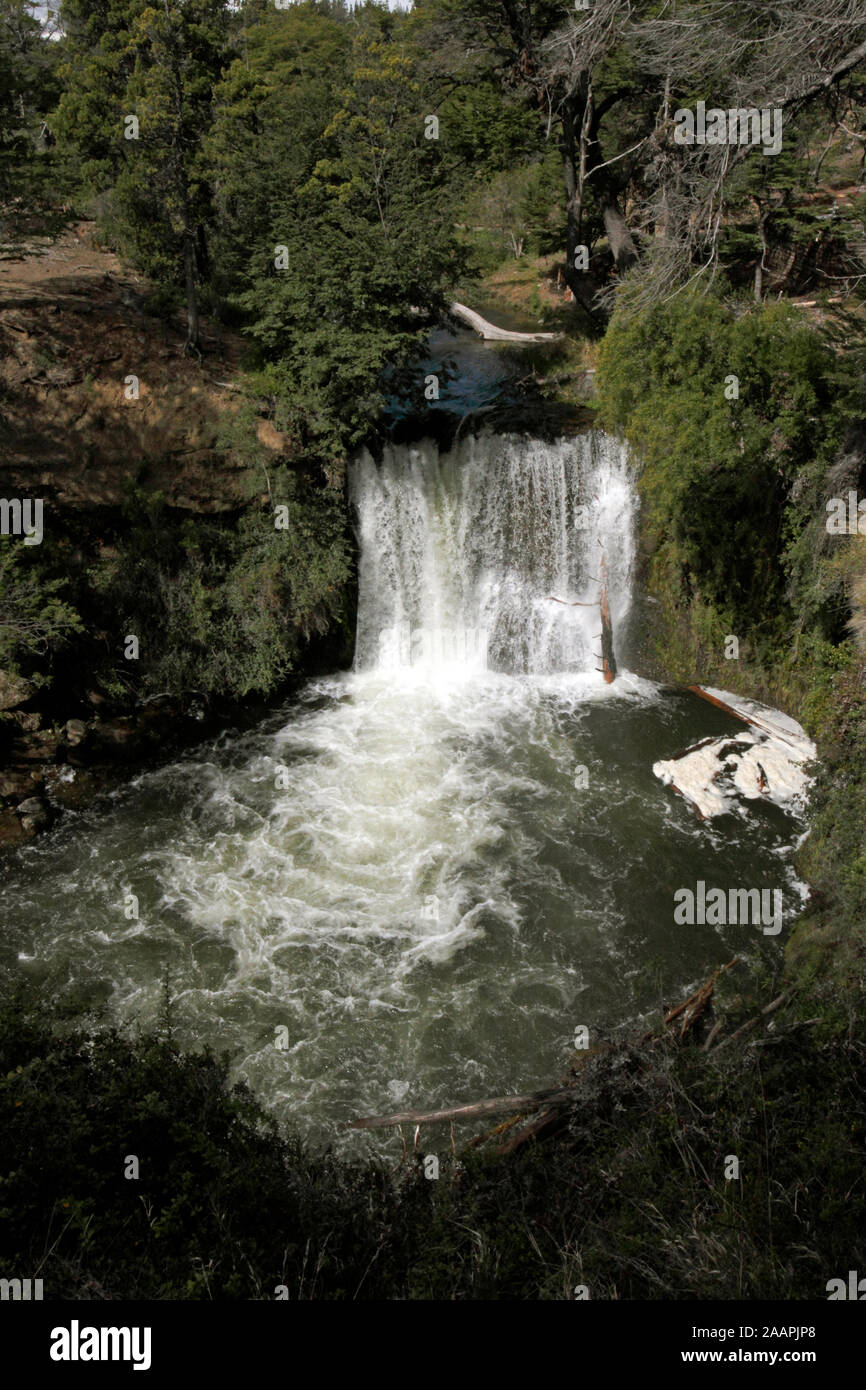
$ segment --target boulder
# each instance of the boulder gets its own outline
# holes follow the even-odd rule
[[[46,773],[46,790],[51,803],[58,808],[77,810],[90,805],[100,791],[100,779],[88,771],[66,765],[51,767]]]
[[[0,797],[18,800],[22,800],[33,795],[41,778],[40,774],[27,769],[15,768],[8,768],[0,772]]]
[[[51,816],[48,808],[40,797],[30,797],[16,806],[15,810],[20,819],[22,827],[27,834],[32,836],[47,828],[51,821]]]
[[[28,762],[47,763],[54,762],[60,745],[60,740],[54,732],[50,730],[34,732],[27,737],[26,744],[18,755],[20,762]]]

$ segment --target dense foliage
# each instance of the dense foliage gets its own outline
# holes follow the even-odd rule
[[[327,641],[334,664],[350,660],[352,645],[351,609],[354,563],[341,493],[307,470],[278,465],[266,476],[269,490],[233,513],[196,517],[167,505],[162,495],[130,485],[122,512],[103,517],[96,532],[73,515],[55,519],[51,545],[25,549],[6,539],[0,550],[0,666],[55,687],[54,700],[64,698],[68,707],[83,703],[87,691],[96,688],[119,707],[139,705],[158,694],[221,704],[273,693],[288,674],[302,670],[312,642]],[[137,638],[137,655],[129,657],[128,637]]]
[[[580,1285],[594,1298],[826,1298],[826,1282],[864,1264],[866,1211],[860,1178],[866,1130],[866,1099],[857,1074],[865,1061],[861,1038],[823,1042],[797,1023],[715,1059],[690,1045],[616,1046],[589,1059],[562,1132],[552,1143],[523,1147],[507,1158],[467,1148],[455,1168],[447,1134],[425,1134],[421,1149],[440,1154],[439,1178],[427,1179],[418,1159],[397,1175],[378,1159],[348,1162],[279,1133],[245,1088],[229,1084],[226,1064],[208,1052],[185,1052],[171,1036],[169,1009],[160,1032],[132,1039],[53,1009],[53,1017],[20,996],[0,1012],[0,1248],[4,1269],[40,1273],[47,1298],[303,1299],[573,1299]],[[725,1179],[727,1155],[740,1158],[740,1178]]]
[[[347,622],[345,595],[352,568],[341,497],[332,489],[316,486],[284,467],[275,471],[266,505],[250,506],[233,522],[172,515],[158,494],[132,495],[113,551],[89,572],[89,597],[113,630],[138,636],[139,654],[135,671],[118,646],[110,667],[105,666],[103,684],[142,699],[158,692],[196,691],[201,696],[241,699],[251,692],[270,694],[283,676],[298,668],[305,643]]]
[[[694,679],[725,671],[725,680],[752,679],[772,680],[773,668],[800,664],[808,651],[843,640],[848,611],[841,568],[830,563],[823,505],[829,474],[850,430],[848,400],[859,379],[859,363],[841,363],[828,343],[793,305],[778,302],[748,309],[692,293],[637,316],[615,314],[599,356],[600,414],[607,427],[627,435],[641,461],[642,531],[649,593],[664,602],[668,627],[659,629],[656,659],[681,678]],[[742,644],[736,660],[727,660],[723,644],[730,634]],[[778,688],[784,688],[784,671],[779,670]]]
[[[67,587],[67,579],[62,576],[50,578],[41,573],[36,555],[5,539],[0,545],[0,663],[6,669],[18,669],[21,663],[41,659],[54,646],[82,630],[82,623],[74,608],[61,597]]]
[[[51,181],[56,185],[57,171],[46,158],[44,119],[59,97],[57,46],[43,40],[41,27],[25,0],[3,0],[0,4],[0,206],[7,218],[25,191],[28,202],[49,193]]]
[[[840,650],[834,669],[825,669],[810,691],[809,714],[821,752],[811,803],[811,832],[799,856],[799,869],[811,886],[810,902],[788,949],[792,972],[806,980],[846,1027],[852,1010],[861,1014],[866,980],[866,743],[866,698],[862,664],[850,650]]]

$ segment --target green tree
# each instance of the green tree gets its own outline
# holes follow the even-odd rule
[[[286,10],[247,3],[243,8],[244,24],[238,35],[239,54],[227,68],[214,96],[215,117],[207,145],[217,218],[213,241],[216,283],[227,295],[237,288],[238,279],[249,267],[253,243],[269,234],[275,200],[281,188],[296,189],[312,176],[323,130],[339,106],[339,97],[347,79],[347,59],[351,38],[347,24],[336,22],[315,3],[296,3]]]
[[[70,11],[69,57],[65,71],[68,86],[58,114],[62,130],[81,148],[86,176],[95,188],[112,185],[111,225],[120,246],[148,273],[162,284],[183,286],[187,312],[187,349],[200,351],[199,291],[207,269],[207,233],[212,217],[211,187],[203,145],[212,121],[212,91],[226,61],[231,18],[222,0],[163,0],[152,6],[137,0],[104,0],[106,27],[97,33],[88,7],[75,0],[65,0]]]
[[[19,542],[5,538],[0,544],[0,663],[5,667],[15,667],[23,660],[43,657],[58,642],[83,629],[82,623],[75,609],[60,597],[65,585],[65,579],[45,578],[39,572],[37,561],[25,554]]]
[[[335,109],[325,113],[309,175],[294,187],[284,179],[255,194],[268,210],[244,273],[245,287],[238,297],[265,365],[261,388],[278,401],[279,426],[289,430],[298,446],[335,461],[363,437],[381,406],[380,378],[385,365],[405,363],[445,303],[465,260],[454,234],[454,161],[435,137],[411,50],[395,36],[395,18],[373,6],[353,31],[347,83]]]
[[[223,0],[162,0],[162,5],[143,11],[132,30],[132,43],[138,57],[126,93],[140,124],[140,138],[115,187],[115,202],[126,221],[139,258],[146,268],[182,273],[187,313],[187,349],[200,350],[199,288],[207,266],[207,230],[212,212],[210,183],[202,146],[212,120],[212,92],[225,58],[228,18]]]
[[[43,118],[56,102],[56,47],[42,36],[42,29],[25,0],[0,0],[0,202],[6,202],[14,196],[32,198],[34,179],[41,184],[38,155],[48,133]]]
[[[59,74],[64,87],[54,117],[61,144],[77,157],[82,187],[91,193],[109,190],[132,152],[124,133],[123,115],[127,113],[126,90],[137,61],[132,36],[134,24],[147,7],[147,0],[62,0],[61,17],[64,35],[60,43],[62,58]]]
[[[730,181],[728,219],[722,235],[722,258],[736,276],[742,268],[753,269],[753,295],[756,302],[762,302],[769,268],[769,256],[774,247],[787,247],[789,252],[789,272],[780,276],[783,288],[797,260],[797,251],[810,243],[815,244],[828,223],[818,221],[815,208],[807,201],[806,191],[812,183],[808,144],[804,141],[805,149],[785,148],[771,159],[752,159],[739,165]]]

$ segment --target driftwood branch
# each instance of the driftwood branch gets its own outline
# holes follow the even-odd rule
[[[540,1137],[560,1123],[559,1108],[579,1103],[579,1079],[576,1075],[572,1084],[520,1095],[501,1096],[433,1111],[409,1110],[381,1116],[361,1117],[340,1125],[341,1129],[371,1130],[413,1124],[415,1128],[413,1149],[417,1150],[420,1125],[448,1122],[451,1126],[452,1150],[456,1153],[453,1123],[504,1114],[510,1118],[469,1142],[471,1148],[495,1138],[501,1139],[496,1151],[502,1155],[510,1154],[528,1140]],[[717,980],[737,963],[740,958],[735,958],[717,969],[709,979],[684,1002],[666,1011],[664,1018],[665,1029],[680,1020],[679,1039],[684,1039],[708,1008],[712,1000]],[[787,1003],[795,991],[790,988],[764,1008],[759,1015],[713,1046],[722,1025],[720,1020],[714,1025],[702,1050],[712,1053],[746,1033]],[[670,1032],[645,1034],[642,1042],[654,1044],[671,1037]],[[506,1141],[501,1142],[509,1130],[540,1110],[534,1119]],[[402,1162],[406,1160],[406,1146],[404,1137],[404,1152]]]
[[[789,1001],[793,994],[793,990],[787,990],[768,1005],[756,1016],[744,1024],[733,1033],[722,1039],[712,1050],[713,1055],[727,1045],[754,1028],[764,1019],[768,1017]]]
[[[555,596],[548,596],[547,601],[553,601],[565,606],[581,606],[594,607],[598,606],[598,601],[592,602],[584,602],[578,601],[572,602],[563,600]]]
[[[576,1098],[575,1088],[571,1088],[492,1098],[478,1102],[451,1107],[437,1111],[406,1111],[384,1116],[364,1117],[347,1122],[343,1128],[364,1129],[384,1128],[407,1123],[418,1124],[460,1121],[491,1115],[514,1112],[529,1113],[543,1107],[556,1106],[573,1102]]]

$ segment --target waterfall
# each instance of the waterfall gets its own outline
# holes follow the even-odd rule
[[[467,437],[445,454],[431,441],[387,447],[380,463],[363,451],[351,470],[351,495],[357,510],[360,545],[360,592],[355,666],[358,671],[419,665],[432,668],[489,669],[510,675],[592,671],[599,665],[599,580],[602,555],[606,560],[612,623],[615,635],[629,609],[634,548],[635,491],[626,447],[599,431],[552,443],[512,435]]]

